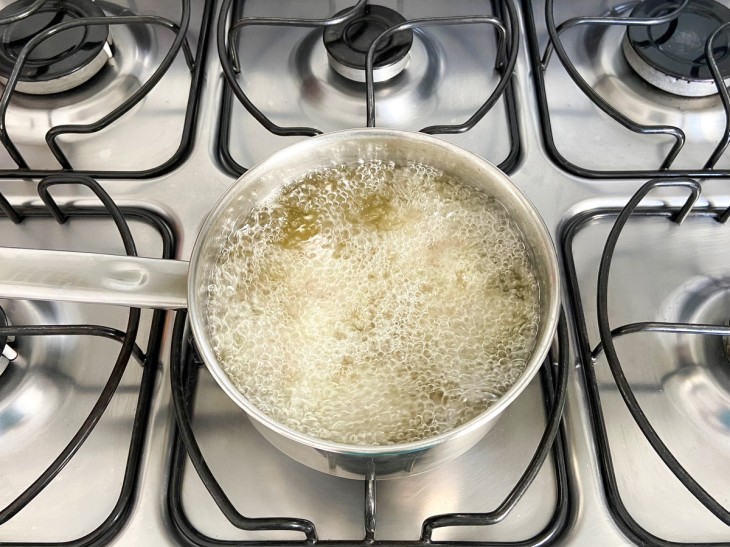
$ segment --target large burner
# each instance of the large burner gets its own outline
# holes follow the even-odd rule
[[[651,26],[629,26],[623,42],[623,50],[629,64],[645,80],[656,87],[673,94],[690,97],[702,97],[718,93],[705,54],[705,44],[710,34],[721,25],[730,21],[730,10],[714,0],[693,0],[680,13],[677,18],[668,23]],[[676,9],[676,2],[669,0],[644,0],[631,13],[632,18],[649,18],[662,16]],[[714,55],[726,85],[730,84],[730,49],[727,35],[719,36],[715,43]]]
[[[370,5],[365,8],[362,14],[343,23],[325,28],[323,37],[331,68],[344,77],[357,82],[365,82],[365,69],[367,53],[374,40],[387,29],[406,21],[398,12],[380,5]],[[374,58],[374,82],[380,82],[389,80],[401,72],[408,65],[409,53],[413,39],[412,31],[406,30],[394,34],[377,47]],[[349,8],[336,13],[336,17],[348,12]]]
[[[107,25],[93,25],[76,27],[60,32],[44,41],[31,53],[22,70],[16,89],[21,92],[32,94],[53,94],[72,89],[87,81],[101,69],[111,57],[111,50],[108,43],[109,30]],[[31,39],[41,32],[60,23],[90,17],[104,17],[104,12],[90,0],[49,0],[33,13],[14,22],[0,26],[0,81],[6,83],[23,48]],[[29,9],[34,0],[18,0],[0,11],[0,19],[11,17]]]

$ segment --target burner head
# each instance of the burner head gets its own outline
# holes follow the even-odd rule
[[[730,10],[714,0],[692,0],[673,21],[655,26],[629,26],[623,42],[623,51],[628,62],[643,79],[658,88],[673,94],[690,97],[700,97],[712,95],[718,92],[705,56],[704,48],[709,35],[722,24],[730,21]],[[646,0],[639,3],[632,13],[632,17],[647,18],[662,16],[676,9],[677,3],[671,0]],[[714,56],[726,85],[730,84],[730,49],[727,35],[723,34],[715,40]]]
[[[108,44],[109,30],[107,25],[95,25],[78,27],[63,31],[44,41],[31,53],[21,72],[16,91],[32,94],[48,94],[62,92],[84,83],[99,71],[112,55]],[[36,12],[13,23],[0,26],[0,81],[6,82],[23,47],[37,34],[59,23],[89,17],[104,17],[104,12],[90,0],[48,0]],[[5,18],[19,13],[32,5],[33,0],[17,0],[0,11],[0,18]]]
[[[375,39],[387,29],[406,21],[398,12],[380,5],[368,5],[361,14],[352,19],[338,25],[330,26],[325,29],[323,37],[331,68],[344,77],[357,82],[365,82],[365,68],[368,49]],[[405,68],[409,60],[409,51],[412,45],[413,37],[412,31],[406,30],[393,35],[380,44],[375,53],[374,60],[374,82],[381,82],[393,78]],[[337,13],[335,17],[347,13],[348,8]]]

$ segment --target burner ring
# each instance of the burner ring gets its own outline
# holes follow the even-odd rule
[[[371,45],[380,34],[391,27],[406,22],[405,18],[396,11],[380,5],[368,5],[360,15],[343,23],[328,27],[324,30],[323,39],[332,69],[346,78],[359,82],[365,82],[365,70],[367,53]],[[411,30],[405,30],[394,34],[380,44],[375,53],[373,74],[375,82],[380,82],[393,78],[407,66],[414,35]],[[336,13],[335,18],[348,12],[349,8]]]
[[[717,89],[704,53],[705,44],[711,33],[721,25],[730,21],[730,9],[713,0],[693,0],[670,22],[652,26],[631,26],[627,29],[622,46],[627,61],[637,74],[653,86],[673,94],[690,97],[702,97],[718,93]],[[643,0],[632,12],[630,17],[643,18],[659,17],[676,9],[676,4],[670,0]],[[715,42],[715,58],[726,85],[730,84],[730,41],[726,38],[723,43]]]
[[[109,28],[105,25],[94,25],[67,29],[47,39],[36,47],[25,62],[18,81],[17,91],[33,94],[49,94],[68,90],[85,82],[98,72],[112,55],[108,46]],[[93,17],[105,17],[104,12],[90,0],[49,0],[36,12],[16,22],[0,26],[0,81],[6,83],[24,46],[37,34],[59,23]],[[17,0],[0,11],[0,18],[11,16],[28,8],[34,0]]]

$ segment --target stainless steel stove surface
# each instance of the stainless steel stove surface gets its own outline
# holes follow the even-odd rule
[[[0,306],[13,326],[39,325],[52,330],[56,325],[102,325],[97,333],[64,331],[53,335],[17,336],[11,346],[17,353],[0,377],[0,460],[3,470],[0,504],[5,508],[30,486],[62,451],[97,405],[105,385],[114,374],[129,313],[122,307],[25,300],[0,300]],[[90,534],[111,514],[120,514],[125,504],[116,507],[128,492],[137,473],[139,455],[129,451],[141,449],[154,383],[154,369],[145,370],[136,359],[127,357],[128,361],[113,399],[86,443],[43,492],[15,516],[3,524],[1,539],[16,541],[69,541]],[[41,207],[26,210],[23,224],[14,225],[6,218],[1,219],[3,244],[10,246],[124,253],[121,239],[111,219],[102,212],[85,209],[61,226]],[[163,236],[157,231],[156,222],[128,211],[127,216],[141,256],[163,256]],[[146,309],[140,322],[135,344],[149,353],[153,364],[161,333],[159,324],[153,325],[153,313]],[[115,329],[115,337],[107,338],[103,333]],[[89,494],[88,485],[94,485],[95,494]]]
[[[0,299],[0,409],[0,545],[68,544],[171,545],[308,542],[291,519],[311,520],[320,544],[461,543],[534,545],[729,544],[730,369],[723,334],[730,334],[730,264],[724,257],[730,160],[722,147],[726,116],[722,96],[678,97],[647,82],[624,56],[625,25],[594,20],[559,25],[574,17],[628,17],[637,3],[490,0],[476,1],[379,0],[408,20],[444,16],[452,20],[418,25],[406,56],[379,61],[402,72],[374,85],[375,125],[432,132],[501,166],[536,205],[551,232],[563,264],[563,300],[570,340],[556,346],[549,363],[478,446],[434,471],[400,479],[377,481],[375,521],[366,512],[370,483],[333,477],[302,466],[270,446],[200,364],[182,312],[143,311],[136,333],[133,311],[115,306]],[[126,218],[139,255],[187,258],[206,214],[237,175],[271,153],[315,133],[364,126],[367,122],[366,86],[334,71],[322,37],[326,19],[355,5],[355,1],[249,1],[191,2],[171,0],[148,5],[95,2],[108,17],[162,16],[178,25],[186,12],[187,60],[182,40],[156,85],[108,128],[89,134],[55,128],[68,171],[45,143],[50,127],[92,123],[112,113],[153,78],[177,36],[164,22],[109,25],[111,59],[74,88],[44,96],[17,89],[0,100],[11,145],[0,149],[0,244],[4,246],[129,254],[129,237],[121,238],[114,205],[100,203],[107,193]],[[599,265],[606,240],[624,205],[652,177],[659,181],[624,224],[611,262],[607,306],[597,305]],[[704,505],[686,489],[652,447],[622,399],[633,392],[653,429],[687,472]],[[558,421],[551,419],[562,371],[567,373],[567,398],[561,430],[552,446],[541,440]],[[607,311],[609,329],[628,325],[606,352],[591,354],[602,339],[596,314]],[[723,80],[728,36],[718,33],[713,54]],[[691,189],[702,193],[686,219],[675,221]],[[546,65],[540,64],[551,36],[561,38]],[[69,215],[62,225],[53,216],[55,202]],[[667,127],[644,134],[631,130],[642,124]],[[502,56],[498,52],[500,24],[508,31]],[[585,90],[609,102],[609,109],[588,99]],[[261,517],[279,517],[255,531]],[[676,3],[664,9],[657,17],[671,17]],[[616,381],[611,371],[624,371],[628,381]],[[63,448],[87,431],[88,440]],[[37,9],[28,0],[12,9]],[[23,494],[34,482],[48,487]],[[356,79],[359,68],[339,68]],[[434,522],[434,515],[457,514]]]
[[[329,131],[365,126],[367,120],[363,85],[344,78],[331,69],[322,36],[322,28],[256,26],[244,28],[236,42],[241,69],[238,80],[242,90],[275,124]],[[497,41],[493,27],[486,23],[467,25],[445,25],[416,29],[407,69],[390,81],[376,87],[376,117],[378,126],[417,131],[427,127],[446,124],[458,125],[467,122],[491,96],[504,71],[494,69],[497,59]],[[518,137],[512,130],[516,121],[512,93],[509,85],[507,91],[468,132],[443,135],[447,140],[478,152],[493,163],[511,170],[519,147]],[[224,107],[224,163],[237,173],[277,150],[304,137],[275,137],[238,102],[234,100],[229,107]],[[349,3],[323,3],[281,2],[274,6],[265,1],[245,2],[245,16],[256,17],[326,18],[333,15],[332,7],[347,8]],[[426,18],[444,15],[443,3],[436,1],[379,3],[392,7],[407,19]],[[451,7],[444,14],[453,17],[476,15],[501,17],[489,1],[465,1]]]
[[[202,66],[186,62],[185,50],[193,57],[201,43],[211,11],[204,2],[157,1],[153,7],[137,7],[134,2],[91,2],[87,0],[65,0],[48,4],[37,13],[32,14],[26,28],[20,28],[26,19],[2,25],[0,29],[11,45],[0,49],[0,78],[6,79],[27,45],[27,59],[18,77],[17,92],[6,94],[0,110],[4,113],[3,141],[8,140],[10,147],[0,147],[0,165],[4,175],[16,175],[18,167],[38,173],[66,168],[108,176],[122,173],[128,177],[148,176],[168,170],[179,162],[190,147]],[[99,28],[108,29],[108,41],[103,47],[107,59],[84,81],[76,76],[98,61],[65,65],[58,60],[95,47],[94,31]],[[70,28],[56,34],[46,43],[32,44],[31,38],[41,35],[62,19],[65,25],[79,24],[87,14],[87,3],[101,11],[109,24]],[[41,88],[20,93],[32,78],[25,72],[34,68],[43,78]],[[157,134],[156,147],[143,146],[149,134]],[[65,16],[56,16],[59,6],[64,6]],[[47,88],[65,90],[49,94]],[[52,149],[47,142],[49,138],[55,145]],[[62,78],[72,81],[59,84]],[[15,12],[14,3],[7,7]]]
[[[673,454],[705,489],[719,501],[724,501],[728,491],[730,436],[730,399],[727,392],[730,367],[722,337],[670,332],[644,332],[616,338],[616,347],[629,382],[643,410]],[[619,301],[610,298],[610,318],[614,326],[646,322],[705,324],[723,326],[727,324],[729,267],[720,250],[727,227],[711,216],[691,215],[679,226],[665,215],[655,213],[635,218],[625,227],[612,265],[609,294],[628,292],[633,298]],[[610,447],[610,465],[615,472],[616,492],[620,497],[630,519],[655,536],[678,542],[707,541],[727,541],[728,528],[695,500],[656,455],[627,410],[612,378],[605,356],[601,354],[588,368],[591,393],[601,413]],[[586,335],[584,346],[590,352],[598,343],[595,299],[589,296],[594,291],[601,248],[591,243],[598,238],[604,240],[617,215],[608,213],[585,216],[583,224],[572,227],[566,255],[574,259],[576,276],[571,282],[583,300]],[[659,498],[663,511],[646,511]],[[636,488],[637,479],[651,484],[652,488]]]

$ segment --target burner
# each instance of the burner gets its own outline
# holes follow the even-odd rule
[[[380,5],[370,5],[365,7],[362,14],[343,23],[325,28],[323,37],[325,46],[328,52],[330,66],[336,72],[348,79],[359,82],[365,82],[365,70],[366,58],[369,47],[380,34],[389,28],[406,21],[398,12]],[[409,62],[409,52],[413,39],[413,31],[407,30],[396,33],[386,40],[377,48],[374,59],[374,82],[380,82],[389,80],[401,72]],[[335,17],[345,14],[349,8],[336,13]]]
[[[59,33],[43,42],[31,53],[22,70],[16,89],[21,92],[32,94],[50,94],[69,90],[87,81],[101,69],[111,57],[111,51],[108,45],[109,29],[105,24],[73,28]],[[6,82],[22,49],[29,40],[39,33],[59,23],[89,17],[104,17],[104,12],[90,0],[48,0],[34,13],[15,22],[0,26],[0,81]],[[17,0],[0,11],[0,18],[5,18],[26,10],[33,4],[34,0]]]
[[[719,93],[705,58],[704,48],[709,35],[722,24],[730,21],[730,10],[714,0],[693,0],[680,13],[676,19],[668,23],[652,26],[632,26],[628,28],[623,43],[623,50],[629,64],[645,80],[656,87],[673,94],[690,97],[702,97]],[[671,0],[644,0],[632,12],[632,17],[648,18],[661,16],[676,9],[676,3]],[[727,35],[716,39],[714,55],[726,85],[730,84],[730,52]]]

